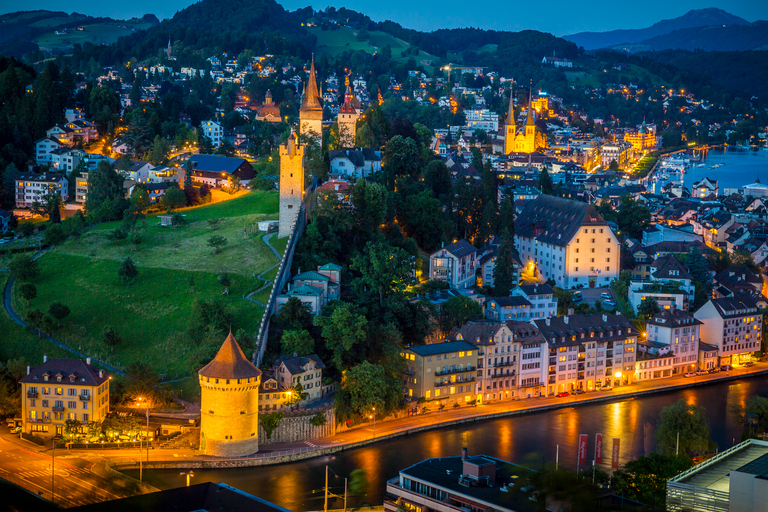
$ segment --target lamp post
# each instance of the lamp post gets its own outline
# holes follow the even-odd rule
[[[369,415],[369,419],[372,419],[373,421],[373,438],[375,438],[375,424],[376,420],[375,415],[375,407],[373,407],[373,414],[371,415]]]
[[[193,471],[189,470],[191,471],[185,472],[181,472],[180,474],[181,476],[185,476],[186,474],[186,486],[189,487],[190,485],[190,478],[195,476]]]
[[[328,472],[329,470],[334,474],[337,479],[341,477],[326,465],[326,482],[324,492],[325,490],[324,505],[324,512],[327,512],[327,501],[329,495],[336,498],[340,498],[342,497],[328,492]],[[347,476],[344,479],[344,512],[346,512],[347,504]]]
[[[139,439],[140,443],[139,449],[140,453],[139,452],[140,472],[140,483],[143,483],[143,466],[142,461],[143,457],[142,452],[142,439],[140,435]],[[147,463],[148,461],[149,437],[148,438],[149,430],[149,426],[148,403],[148,399],[146,402],[146,409],[147,429],[146,433],[147,441]],[[140,407],[140,403],[143,399],[143,397],[138,397],[139,405]]]
[[[51,469],[51,503],[55,502],[54,486],[55,466],[55,445],[56,441],[55,437],[52,441],[52,446]]]

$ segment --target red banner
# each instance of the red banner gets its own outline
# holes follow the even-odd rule
[[[603,445],[602,434],[598,433],[596,434],[595,451],[595,464],[601,464],[603,455]]]
[[[586,466],[587,451],[588,435],[582,433],[579,437],[578,463],[579,466]]]
[[[612,461],[611,468],[615,470],[615,469],[619,469],[619,460],[620,442],[620,438],[613,438],[612,457]]]

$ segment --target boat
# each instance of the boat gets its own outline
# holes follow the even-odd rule
[[[705,164],[703,163],[699,163],[701,164],[697,164],[696,167],[698,168],[705,167]]]

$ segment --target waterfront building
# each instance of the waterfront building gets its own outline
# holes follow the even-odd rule
[[[513,392],[513,398],[524,398],[546,394],[546,379],[548,351],[546,341],[539,330],[531,323],[511,320],[506,322],[507,327],[513,332],[513,341],[519,345],[517,365],[513,367],[513,381],[517,384]]]
[[[694,317],[703,323],[700,328],[701,340],[706,343],[718,347],[720,361],[720,365],[739,365],[745,362],[751,361],[754,353],[760,350],[763,317],[754,299],[747,295],[739,295],[732,297],[712,299],[694,313]]]
[[[705,176],[704,178],[692,184],[691,189],[691,196],[694,198],[698,198],[702,199],[706,198],[713,199],[719,195],[719,191],[718,180],[711,180]]]
[[[515,287],[511,290],[511,295],[525,298],[531,305],[529,313],[529,320],[552,317],[557,316],[558,300],[552,287],[545,283],[543,284],[527,284]]]
[[[273,370],[275,378],[280,386],[288,390],[296,390],[301,384],[301,391],[308,396],[301,403],[313,402],[323,397],[322,382],[322,377],[323,371],[326,367],[319,357],[315,354],[304,356],[298,356],[295,352],[292,356],[282,356],[276,360],[273,366]]]
[[[231,332],[225,340],[214,359],[198,372],[201,392],[200,450],[205,454],[217,456],[242,456],[258,452],[258,401],[261,372],[247,359]]]
[[[531,499],[529,494],[521,490],[513,490],[519,482],[527,481],[533,474],[532,470],[490,456],[482,455],[470,457],[464,447],[461,456],[433,458],[422,461],[400,471],[398,476],[387,481],[384,512],[397,512],[403,509],[414,512],[453,512],[484,511],[507,512],[532,512],[539,509],[537,503]]]
[[[609,225],[591,204],[545,195],[541,195],[526,205],[515,221],[515,240],[523,269],[543,281],[554,280],[557,286],[568,289],[605,286],[619,276],[620,245]]]
[[[475,386],[478,361],[478,353],[475,346],[465,341],[451,341],[447,342],[407,347],[401,354],[406,361],[407,365],[404,375],[406,395],[413,400],[424,398],[428,400],[446,400],[450,402],[464,404],[472,402],[475,398]]]
[[[89,423],[103,421],[109,412],[109,375],[103,370],[92,365],[90,357],[85,360],[58,358],[49,359],[46,354],[43,360],[43,364],[34,368],[27,367],[27,375],[21,378],[22,432],[42,437],[63,436],[67,421],[78,421],[86,430]]]
[[[304,195],[305,188],[304,165],[305,146],[300,143],[297,134],[292,131],[285,143],[279,146],[280,162],[279,201],[279,220],[278,239],[288,236],[292,233],[294,225],[299,216]]]
[[[620,314],[594,314],[590,315],[569,315],[532,321],[546,340],[549,353],[547,377],[547,395],[577,389],[589,391],[608,386],[631,385],[634,379],[638,332],[630,319]]]
[[[606,144],[600,147],[600,153],[601,165],[604,169],[608,169],[612,161],[615,161],[620,169],[626,169],[633,155],[632,143],[622,141],[614,143]]]
[[[697,370],[698,365],[699,353],[700,327],[702,322],[693,317],[689,314],[678,309],[668,309],[660,312],[646,322],[646,338],[647,344],[641,344],[638,348],[638,361],[640,353],[646,352],[653,353],[651,346],[655,345],[659,347],[662,352],[667,351],[672,357],[672,372],[668,376],[676,375]]]
[[[438,250],[430,255],[430,279],[442,281],[448,284],[450,288],[471,288],[475,283],[477,249],[468,242],[462,239]]]

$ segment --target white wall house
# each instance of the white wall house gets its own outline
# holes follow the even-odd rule
[[[211,120],[201,122],[201,128],[203,131],[203,135],[211,140],[214,147],[219,147],[223,140],[224,135],[224,131],[222,125]]]
[[[687,313],[677,309],[663,310],[646,322],[647,341],[651,343],[657,343],[669,348],[669,352],[673,355],[672,366],[672,375],[676,375],[697,370],[698,366],[700,331],[701,322]],[[647,380],[643,378],[639,380]]]
[[[733,297],[712,299],[694,313],[694,317],[702,323],[700,330],[701,341],[719,348],[720,365],[738,365],[751,360],[753,353],[760,350],[761,344],[761,333],[763,317],[755,301],[747,295],[739,295]]]
[[[60,193],[62,201],[66,201],[69,199],[68,192],[68,181],[64,175],[54,174],[44,175],[31,174],[19,176],[16,181],[15,198],[16,208],[29,208],[37,200],[51,189],[57,189]]]
[[[452,288],[471,288],[475,283],[475,268],[477,249],[468,242],[462,239],[438,250],[431,254],[430,259],[430,279],[446,282]]]
[[[367,177],[381,170],[381,152],[373,150],[369,148],[351,149],[334,150],[329,152],[330,166],[330,174],[334,175],[338,174],[354,178]]]

